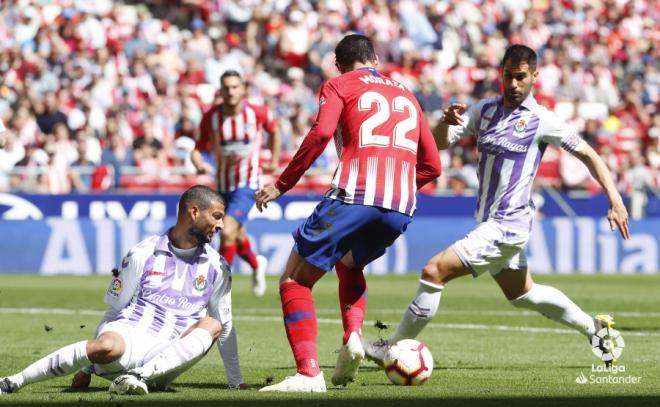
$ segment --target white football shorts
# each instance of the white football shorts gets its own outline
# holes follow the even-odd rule
[[[496,275],[505,269],[522,270],[527,269],[527,260],[524,249],[529,239],[529,232],[519,230],[509,229],[494,221],[489,220],[480,224],[463,238],[451,246],[464,265],[470,269],[475,278],[488,271],[491,275]]]
[[[104,377],[107,375],[118,375],[135,368],[141,366],[171,343],[169,340],[161,339],[131,325],[118,321],[114,321],[106,324],[99,333],[112,332],[119,334],[123,338],[125,345],[125,350],[121,358],[114,362],[102,365],[94,365],[95,373],[100,376]]]

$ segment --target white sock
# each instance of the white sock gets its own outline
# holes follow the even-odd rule
[[[208,351],[213,342],[213,338],[207,330],[200,328],[195,328],[189,334],[182,338],[178,339],[164,349],[157,355],[142,366],[131,371],[140,375],[144,380],[148,380],[157,378],[192,360]]]
[[[595,325],[594,320],[591,316],[587,314],[564,294],[556,288],[539,284],[534,284],[529,292],[509,302],[516,307],[529,309],[539,312],[548,318],[573,328],[589,338],[595,333]]]
[[[423,329],[436,313],[439,306],[442,290],[444,286],[421,280],[416,294],[403,316],[394,334],[387,340],[391,344],[403,339],[408,339],[415,338]]]
[[[86,353],[87,341],[81,341],[62,348],[33,363],[16,375],[9,376],[9,380],[21,387],[28,384],[37,382],[57,376],[62,376],[72,373],[85,366],[91,365]]]

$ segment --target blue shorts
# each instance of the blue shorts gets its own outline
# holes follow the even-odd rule
[[[247,217],[255,202],[255,196],[256,190],[246,187],[242,188],[239,188],[233,191],[227,192],[218,191],[226,201],[226,208],[225,213],[236,219],[239,224],[243,225],[247,219]]]
[[[370,206],[355,204],[347,204],[341,201],[328,198],[323,198],[308,219],[293,233],[294,243],[294,250],[308,262],[321,269],[330,271],[338,261],[351,251],[356,265],[362,267],[384,254],[386,249],[407,229],[408,224],[412,221],[412,217],[396,211]]]

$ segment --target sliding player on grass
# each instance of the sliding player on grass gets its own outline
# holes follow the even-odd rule
[[[393,335],[386,341],[364,342],[367,357],[381,364],[388,346],[401,339],[416,337],[437,312],[443,287],[451,280],[466,275],[478,276],[487,272],[491,274],[513,306],[536,311],[553,320],[571,327],[589,338],[602,327],[612,327],[612,317],[603,315],[591,317],[560,291],[552,287],[534,283],[528,269],[524,249],[528,241],[534,210],[530,198],[532,184],[544,151],[548,144],[559,146],[574,155],[585,164],[606,193],[610,203],[607,217],[611,228],[617,226],[624,240],[629,238],[627,211],[605,165],[595,151],[576,135],[575,131],[554,114],[538,104],[530,92],[538,74],[536,68],[537,58],[534,50],[522,45],[514,45],[507,49],[502,62],[504,94],[495,98],[482,100],[467,109],[465,105],[453,105],[445,110],[444,118],[434,131],[434,137],[439,148],[444,150],[463,136],[477,137],[479,190],[476,212],[477,227],[464,238],[430,259],[423,269],[418,290]]]
[[[0,393],[12,393],[29,384],[69,374],[82,368],[113,381],[108,391],[119,394],[147,394],[149,389],[162,390],[177,377],[201,359],[216,340],[224,363],[230,387],[245,388],[239,368],[236,335],[232,326],[231,303],[231,276],[227,264],[209,244],[213,235],[222,228],[225,204],[218,193],[204,186],[195,186],[183,193],[179,203],[179,211],[176,225],[163,235],[149,237],[131,249],[122,262],[122,270],[113,280],[106,293],[105,299],[108,309],[98,327],[96,339],[80,341],[64,347],[33,363],[19,373],[0,379]],[[89,377],[80,372],[75,387],[84,387],[89,384]],[[210,316],[203,316],[206,308]]]

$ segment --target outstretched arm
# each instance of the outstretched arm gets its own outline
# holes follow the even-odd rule
[[[453,104],[443,112],[443,117],[436,126],[433,131],[433,135],[436,145],[439,150],[447,149],[451,145],[451,141],[449,138],[449,126],[456,125],[456,126],[464,124],[464,120],[461,116],[467,109],[467,105],[463,104]]]
[[[255,194],[256,207],[260,211],[267,207],[268,203],[283,194],[294,186],[310,166],[322,153],[334,133],[343,109],[343,102],[332,83],[326,83],[321,92],[319,112],[316,120],[294,157],[280,176],[276,183],[267,185]]]
[[[614,230],[615,226],[618,228],[624,240],[629,239],[628,214],[621,196],[617,190],[611,178],[610,173],[606,165],[590,145],[586,145],[578,151],[572,153],[586,165],[592,175],[602,187],[606,194],[610,203],[607,216],[611,229]]]

